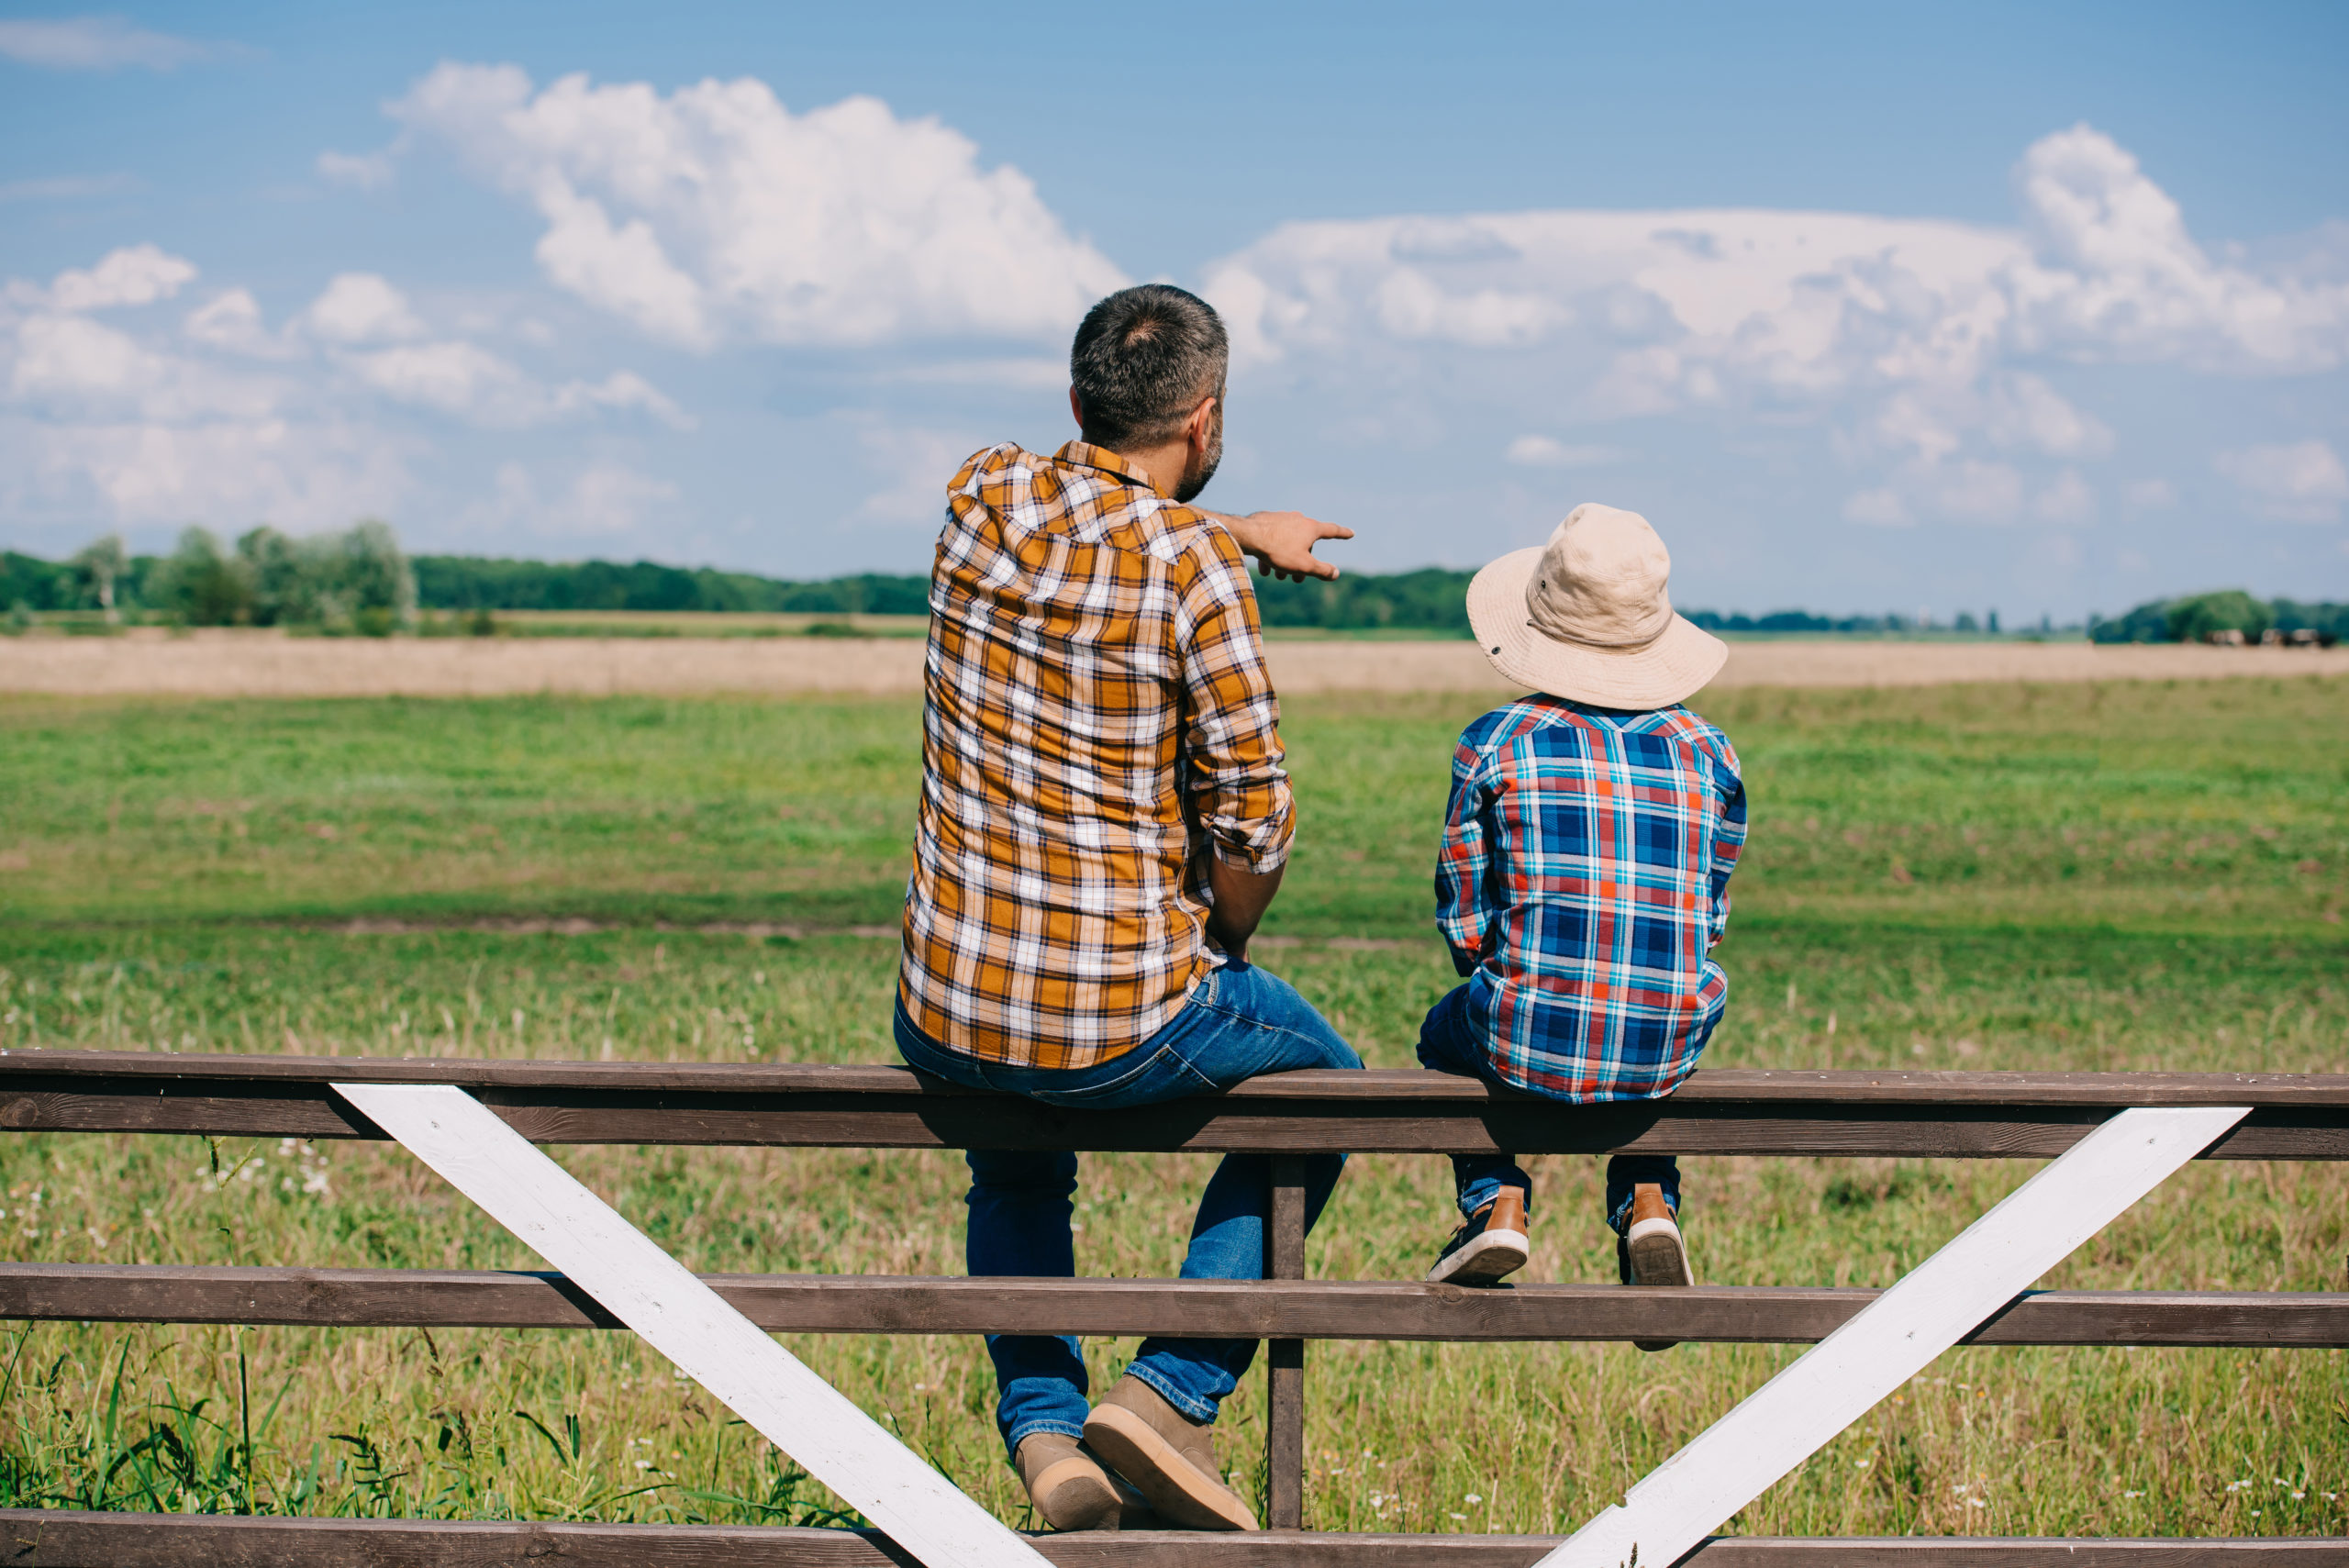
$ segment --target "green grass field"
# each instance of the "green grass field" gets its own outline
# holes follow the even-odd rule
[[[918,707],[907,702],[71,703],[0,700],[0,1046],[711,1059],[888,1061],[887,1003],[896,916],[918,775]],[[1744,753],[1754,825],[1724,955],[1734,989],[1709,1065],[2349,1071],[2349,681],[1725,694],[1701,704]],[[833,1502],[624,1334],[42,1327],[0,1333],[0,1503],[397,1516],[826,1521]],[[1732,1529],[1765,1533],[2281,1534],[2349,1531],[2349,1368],[2340,1351],[1958,1351],[1739,1517]],[[1338,1345],[1310,1352],[1310,1522],[1323,1528],[1549,1531],[1575,1526],[1795,1353],[1758,1347]],[[377,1147],[10,1134],[0,1141],[0,1236],[24,1259],[345,1266],[530,1266],[529,1255],[402,1152]],[[1290,704],[1301,845],[1262,958],[1322,1006],[1375,1065],[1406,1065],[1419,1013],[1451,981],[1429,923],[1429,874],[1449,747],[1469,699],[1359,699]],[[557,1156],[693,1266],[712,1271],[960,1273],[960,1158],[911,1152],[596,1149]],[[1687,1161],[1688,1229],[1702,1278],[1744,1284],[1888,1283],[2030,1173],[2027,1162]],[[2050,1277],[2069,1287],[2339,1290],[2349,1239],[2349,1180],[2328,1165],[2192,1167]],[[1025,1511],[992,1435],[990,1377],[973,1340],[804,1337],[788,1342],[1008,1519]],[[1415,1277],[1452,1222],[1440,1159],[1365,1156],[1353,1162],[1309,1252],[1317,1277]],[[1126,1155],[1088,1159],[1078,1256],[1089,1273],[1172,1273],[1207,1161]],[[1611,1278],[1594,1161],[1542,1160],[1535,1279]],[[1252,1379],[1222,1422],[1224,1457],[1248,1487],[1261,1470],[1261,1390]],[[1132,1346],[1090,1346],[1104,1378]]]

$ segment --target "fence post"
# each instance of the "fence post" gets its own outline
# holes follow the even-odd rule
[[[1278,1531],[1302,1529],[1305,1462],[1304,1418],[1304,1340],[1276,1338],[1267,1342],[1269,1394],[1267,1473],[1268,1527]],[[1272,1279],[1302,1279],[1305,1272],[1306,1204],[1306,1159],[1298,1154],[1276,1154],[1272,1158],[1270,1218],[1265,1274]]]

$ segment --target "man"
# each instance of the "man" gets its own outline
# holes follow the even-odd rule
[[[1229,518],[1190,506],[1219,461],[1228,341],[1212,307],[1182,290],[1154,284],[1113,294],[1088,312],[1073,347],[1071,406],[1082,435],[1048,459],[1007,443],[975,454],[952,481],[931,583],[922,795],[895,1028],[906,1061],[948,1080],[1074,1106],[1117,1108],[1215,1092],[1263,1072],[1361,1065],[1358,1056],[1292,987],[1246,962],[1247,944],[1279,885],[1293,830],[1293,809],[1245,555],[1289,576],[1334,576],[1311,548],[1352,532],[1288,512]],[[987,1340],[999,1383],[998,1426],[1039,1513],[1055,1529],[1116,1529],[1123,1500],[1103,1460],[1166,1520],[1187,1528],[1254,1529],[1255,1517],[1224,1482],[1208,1429],[1256,1351],[1255,1340],[1150,1340],[1097,1408],[1074,1338],[997,1335]],[[1073,1153],[972,1151],[967,1264],[972,1275],[1072,1276]],[[1211,1178],[1196,1219],[1183,1278],[1260,1279],[1269,1195],[1269,1158],[1233,1154]],[[1308,1225],[1328,1199],[1344,1157],[1308,1161]]]

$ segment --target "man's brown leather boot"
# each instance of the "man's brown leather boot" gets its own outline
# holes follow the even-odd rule
[[[1108,1473],[1074,1439],[1058,1433],[1036,1432],[1022,1440],[1014,1461],[1037,1512],[1050,1528],[1057,1531],[1117,1530],[1124,1503]]]
[[[1191,1421],[1148,1385],[1129,1373],[1093,1408],[1085,1426],[1085,1442],[1146,1498],[1155,1513],[1176,1529],[1255,1530],[1261,1527],[1252,1510],[1222,1482],[1208,1424]]]
[[[1659,1184],[1636,1184],[1626,1229],[1619,1243],[1619,1271],[1623,1284],[1652,1286],[1693,1286],[1694,1280],[1684,1240],[1672,1210]],[[1666,1340],[1634,1340],[1635,1347],[1653,1352],[1671,1348],[1678,1341]]]

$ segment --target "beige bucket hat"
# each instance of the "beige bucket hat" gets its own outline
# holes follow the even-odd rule
[[[1600,706],[1642,710],[1673,706],[1696,693],[1720,670],[1729,653],[1725,643],[1674,613],[1667,594],[1670,554],[1649,523],[1638,514],[1590,502],[1575,506],[1542,547],[1516,550],[1489,563],[1472,581],[1466,595],[1469,619],[1487,659],[1502,675],[1528,688]]]

